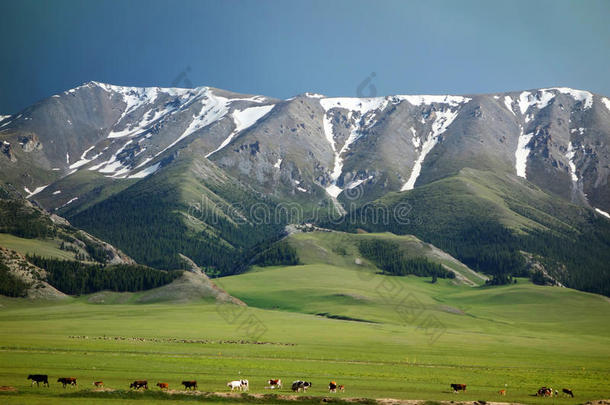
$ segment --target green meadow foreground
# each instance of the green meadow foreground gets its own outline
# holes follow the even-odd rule
[[[450,279],[431,284],[428,279],[413,277],[392,277],[324,264],[266,268],[218,280],[219,285],[248,304],[249,308],[208,302],[134,304],[139,294],[102,293],[54,303],[33,302],[4,298],[0,300],[0,385],[17,387],[18,393],[0,392],[0,404],[121,403],[171,403],[189,399],[211,402],[276,402],[275,398],[234,398],[166,395],[153,392],[157,382],[168,382],[171,389],[180,390],[182,380],[197,380],[201,392],[227,392],[226,381],[243,378],[250,380],[250,393],[277,393],[263,387],[270,378],[282,378],[285,386],[281,394],[291,394],[289,384],[298,378],[314,383],[306,395],[317,396],[435,400],[479,400],[508,402],[572,404],[610,397],[610,303],[603,297],[562,288],[533,286],[523,279],[516,285],[493,288],[456,285]],[[532,396],[540,386],[574,389],[576,398],[539,398]],[[51,388],[31,387],[25,377],[34,373],[49,374]],[[128,393],[130,381],[147,378],[151,389],[148,393]],[[57,377],[78,377],[78,388],[62,389]],[[330,379],[346,386],[345,393],[329,394],[326,388]],[[93,392],[92,382],[100,380],[116,391]],[[449,388],[450,383],[468,384],[467,393],[453,394]],[[500,388],[507,391],[505,398],[498,395]]]

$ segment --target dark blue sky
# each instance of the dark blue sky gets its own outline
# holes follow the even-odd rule
[[[254,93],[284,98],[307,91],[334,95],[355,96],[360,83],[373,72],[377,95],[398,94],[460,94],[515,90],[553,86],[568,86],[610,95],[610,1],[396,1],[134,1],[45,1],[1,0],[0,5],[0,113],[14,113],[38,100],[90,80],[132,86],[169,86],[185,71],[187,77],[178,84],[208,85],[246,93]],[[368,86],[361,94],[370,95]]]

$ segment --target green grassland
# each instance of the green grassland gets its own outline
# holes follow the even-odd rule
[[[0,233],[0,246],[13,250],[24,255],[30,254],[34,254],[45,257],[66,260],[75,260],[75,252],[60,250],[61,242],[58,238],[36,239],[31,239],[21,238],[10,234]]]
[[[241,378],[250,379],[252,393],[270,394],[264,386],[268,378],[282,378],[285,383],[301,378],[314,382],[307,395],[328,396],[326,387],[330,379],[346,385],[346,393],[329,395],[340,397],[391,398],[431,400],[500,400],[508,402],[570,404],[609,397],[610,361],[610,304],[605,297],[564,288],[535,286],[522,279],[516,284],[499,287],[471,287],[443,279],[432,285],[427,278],[376,275],[375,269],[313,263],[296,266],[259,268],[245,274],[217,279],[219,285],[248,304],[248,308],[202,301],[187,303],[121,304],[109,298],[115,304],[92,304],[88,295],[53,304],[4,298],[0,302],[0,385],[16,386],[18,393],[1,393],[0,403],[72,403],[172,403],[180,399],[192,399],[152,393],[127,394],[130,380],[166,381],[176,390],[183,379],[197,379],[200,391],[227,392],[226,381]],[[560,389],[567,386],[575,391],[576,398],[539,398],[531,396],[542,385]],[[51,388],[31,388],[25,378],[30,373],[49,373]],[[78,377],[80,387],[64,390],[55,380],[62,376]],[[247,402],[272,403],[274,399],[234,399],[206,397],[205,402]],[[120,391],[92,393],[92,381],[103,380],[107,386]],[[457,395],[450,392],[449,383],[468,383],[468,391]],[[497,390],[507,388],[507,397],[498,397]],[[290,393],[286,386],[280,393]]]

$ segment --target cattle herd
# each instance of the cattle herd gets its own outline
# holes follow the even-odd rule
[[[226,385],[232,391],[236,390],[241,391],[249,391],[249,381],[246,379],[229,381]],[[48,375],[42,374],[31,374],[26,378],[32,381],[31,385],[41,385],[49,387]],[[313,385],[309,381],[297,380],[292,383],[291,388],[293,392],[304,392]],[[546,387],[542,387],[533,395],[544,397],[553,397],[559,395],[559,391]],[[77,386],[77,379],[74,377],[59,377],[57,382],[62,384],[64,389],[68,386]],[[141,389],[148,390],[148,380],[135,380],[129,386],[130,389],[140,390]],[[281,379],[268,379],[266,389],[280,389],[283,387]],[[331,381],[328,386],[328,391],[332,393],[341,392],[345,392],[345,386],[337,384],[335,381]],[[185,390],[198,390],[197,381],[193,380],[187,380],[181,382]],[[449,385],[455,394],[461,391],[466,392],[466,384],[453,383]],[[165,382],[159,382],[155,385],[163,390],[169,390],[169,383]],[[563,388],[562,393],[567,396],[573,398],[574,394],[572,390],[567,388]],[[95,387],[102,388],[104,385],[103,381],[96,381],[92,383]],[[500,389],[497,394],[504,396],[506,393],[506,389]]]

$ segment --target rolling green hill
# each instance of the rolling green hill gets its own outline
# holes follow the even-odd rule
[[[457,275],[457,281],[472,285],[480,285],[486,280],[485,276],[475,272],[451,256],[432,245],[424,242],[412,235],[397,235],[389,233],[354,234],[323,229],[311,232],[300,232],[292,234],[284,240],[296,249],[301,264],[326,264],[340,267],[374,272],[379,271],[374,264],[363,256],[359,249],[359,243],[366,241],[374,241],[385,242],[398,245],[398,249],[408,258],[416,258],[421,257],[445,267]]]
[[[590,209],[570,203],[546,192],[534,185],[514,176],[497,174],[464,168],[456,175],[424,185],[408,192],[390,193],[370,204],[359,208],[345,218],[324,225],[352,232],[362,229],[373,232],[388,231],[398,234],[411,234],[442,249],[476,271],[499,276],[504,275],[527,276],[534,268],[543,268],[546,273],[563,284],[577,289],[610,295],[610,271],[607,264],[610,260],[610,221]],[[389,213],[385,222],[374,216],[378,212]]]

